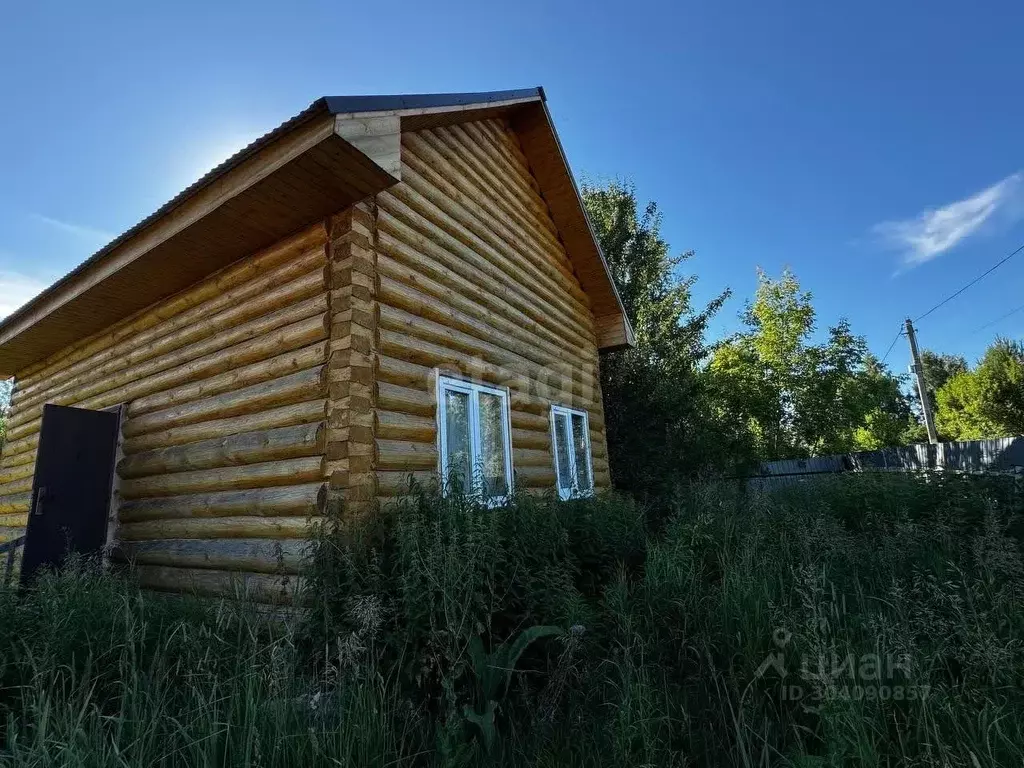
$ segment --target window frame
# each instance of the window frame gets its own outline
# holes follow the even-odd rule
[[[593,496],[595,491],[592,455],[592,444],[589,425],[589,416],[588,411],[557,404],[552,404],[550,411],[550,431],[556,487],[559,497],[563,500]],[[586,441],[586,471],[591,486],[583,491],[575,486],[577,475],[576,455],[572,427],[572,416],[581,416],[583,420],[584,434]],[[556,421],[557,417],[566,419],[566,434],[569,441],[568,451],[570,475],[573,479],[573,487],[567,488],[562,488],[558,454]]]
[[[438,460],[442,491],[447,496],[449,475],[445,391],[459,392],[468,396],[469,412],[468,416],[469,430],[470,464],[474,486],[468,491],[488,506],[499,506],[507,502],[513,492],[513,457],[512,452],[510,394],[508,388],[491,386],[438,371],[436,375],[436,421]],[[479,397],[480,393],[498,396],[501,400],[503,443],[506,460],[504,469],[507,492],[504,496],[483,497],[483,482],[476,473],[480,455],[482,434],[479,417]]]

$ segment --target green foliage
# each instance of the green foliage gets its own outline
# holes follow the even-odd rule
[[[952,440],[965,440],[1024,435],[1024,344],[1006,339],[996,339],[973,370],[958,366],[938,388],[935,394],[936,426],[942,435]]]
[[[500,699],[506,695],[517,663],[529,645],[540,638],[562,635],[562,628],[554,626],[535,626],[524,630],[513,640],[507,640],[490,654],[485,653],[482,640],[477,636],[471,637],[469,651],[473,671],[477,682],[477,707],[465,705],[463,710],[467,720],[479,729],[485,749],[488,753],[493,751],[496,737],[495,716]]]
[[[330,702],[323,695],[326,679],[297,674],[293,630],[272,624],[245,602],[217,602],[143,593],[128,579],[102,574],[87,563],[77,564],[58,576],[44,575],[32,591],[20,597],[15,590],[0,590],[0,764],[6,766],[289,766],[331,763],[386,766],[410,763],[408,756],[426,749],[418,729],[420,714],[406,705],[385,681],[378,679],[355,680],[332,690]]]
[[[936,394],[952,377],[958,374],[967,372],[968,368],[966,361],[962,356],[941,354],[926,349],[921,351],[921,360],[924,371],[924,376],[931,400],[934,404]]]
[[[864,338],[854,335],[845,319],[828,329],[826,341],[811,344],[817,321],[810,293],[802,290],[796,276],[786,270],[778,281],[761,272],[757,291],[744,316],[746,330],[716,347],[709,369],[722,422],[730,425],[732,434],[749,433],[754,454],[761,460],[851,451],[897,444],[912,420],[909,405],[900,388],[900,381],[868,353]]]
[[[653,518],[668,518],[667,527],[644,534],[640,510],[620,499],[518,499],[506,509],[489,509],[422,491],[383,519],[357,524],[335,509],[314,543],[301,624],[271,622],[243,602],[216,602],[141,593],[131,582],[81,565],[58,577],[45,576],[32,593],[0,592],[0,765],[150,766],[433,765],[957,766],[1020,765],[1024,754],[1024,618],[1019,609],[1024,593],[1024,496],[1018,481],[1003,477],[882,474],[833,476],[764,494],[727,484],[694,487]]]
[[[697,475],[722,465],[733,450],[712,417],[707,388],[699,366],[708,353],[703,339],[707,323],[728,296],[725,292],[700,311],[692,308],[691,289],[695,278],[682,278],[678,273],[692,253],[673,256],[660,233],[661,216],[654,202],[641,207],[632,185],[614,181],[602,186],[585,184],[582,191],[584,202],[636,335],[637,348],[603,354],[600,369],[612,474],[616,486],[639,495],[661,494],[677,477]]]

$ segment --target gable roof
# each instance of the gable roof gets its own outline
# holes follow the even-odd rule
[[[526,156],[595,315],[599,348],[612,349],[633,345],[633,334],[607,265],[592,230],[540,88],[478,93],[323,97],[219,165],[0,322],[0,375],[12,375],[64,348],[183,289],[223,267],[400,181],[396,142],[402,132],[492,117],[506,117],[518,134]]]

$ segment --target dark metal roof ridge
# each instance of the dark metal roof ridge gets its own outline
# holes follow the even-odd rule
[[[40,302],[80,275],[147,227],[166,215],[225,174],[247,160],[273,141],[318,115],[398,109],[418,109],[434,107],[458,107],[476,103],[483,104],[536,97],[545,100],[543,87],[525,89],[472,93],[387,95],[377,96],[320,97],[304,110],[254,141],[212,169],[132,227],[126,230],[16,310],[0,320],[0,332],[16,323]]]
[[[542,87],[499,91],[460,93],[387,95],[347,96],[338,96],[324,97],[328,108],[332,114],[368,112],[415,109],[450,108],[477,105],[483,105],[499,102],[537,98],[544,100],[545,96]]]

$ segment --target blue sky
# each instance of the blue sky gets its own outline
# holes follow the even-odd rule
[[[663,232],[676,251],[696,250],[686,269],[700,276],[695,298],[705,301],[728,285],[735,294],[712,328],[715,336],[738,328],[737,315],[756,285],[757,266],[777,275],[788,264],[813,294],[822,327],[845,315],[878,354],[884,353],[905,314],[915,317],[1024,242],[1024,101],[1021,97],[1020,29],[1024,27],[1021,3],[876,2],[828,3],[467,2],[290,3],[53,3],[44,1],[6,6],[0,37],[0,313],[4,313],[146,215],[229,153],[322,95],[483,90],[542,85],[577,175],[632,178],[643,198],[657,200],[664,214]],[[975,358],[996,332],[1024,338],[1024,310],[980,332],[977,328],[1024,303],[1024,253],[919,325],[922,346]],[[907,355],[901,341],[889,361],[903,371]]]

